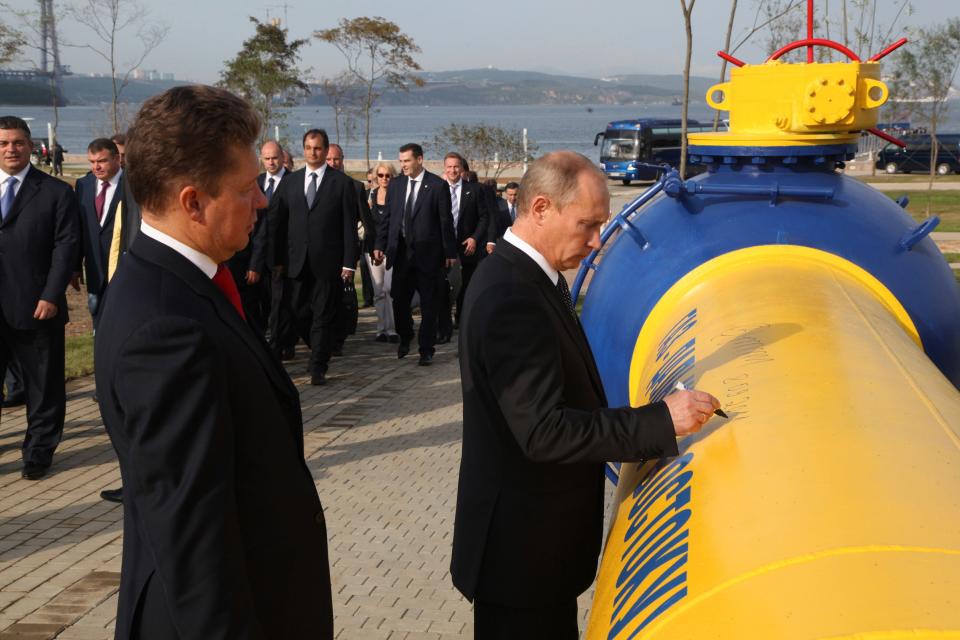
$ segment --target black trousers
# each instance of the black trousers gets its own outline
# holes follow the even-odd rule
[[[309,370],[311,374],[326,374],[334,346],[337,342],[340,331],[338,321],[343,291],[343,281],[340,277],[326,278],[317,278],[306,267],[298,279],[288,279],[284,288],[289,291],[296,332],[311,348]]]
[[[10,396],[23,393],[23,388],[22,375],[20,371],[20,367],[15,358],[11,358],[7,361],[5,374],[3,377],[3,383],[5,386],[5,393],[2,394],[3,399],[9,398]]]
[[[579,636],[577,603],[575,598],[569,601],[538,608],[515,608],[479,600],[474,600],[474,640],[530,640],[534,639],[555,640],[577,640]]]
[[[22,458],[24,463],[46,466],[51,465],[54,452],[61,439],[64,426],[66,402],[64,371],[65,347],[64,326],[61,320],[55,319],[42,322],[40,328],[27,330],[16,329],[10,326],[0,313],[0,370],[5,370],[13,357],[20,365],[26,401],[27,430],[22,447]]]
[[[396,328],[402,342],[408,343],[412,341],[414,334],[411,302],[415,292],[419,294],[421,315],[421,321],[418,340],[420,353],[433,355],[437,337],[438,291],[442,270],[441,264],[427,269],[420,267],[401,241],[393,266],[392,294]]]
[[[298,338],[293,319],[294,315],[291,305],[291,296],[287,278],[272,273],[270,285],[270,309],[267,326],[269,330],[269,344],[272,350],[278,358],[284,349],[296,345]]]

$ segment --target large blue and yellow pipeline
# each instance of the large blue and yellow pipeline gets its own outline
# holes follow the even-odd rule
[[[872,129],[887,95],[876,61],[787,64],[775,59],[734,69],[730,81],[709,91],[710,104],[730,111],[729,132],[689,136],[691,159],[707,164],[709,171],[687,182],[670,173],[616,218],[599,264],[589,258],[592,278],[581,316],[612,404],[641,404],[662,398],[680,382],[718,395],[730,420],[714,418],[701,433],[682,440],[679,458],[620,467],[615,515],[605,547],[586,637],[605,640],[710,638],[853,639],[960,638],[960,323],[960,293],[949,268],[928,235],[938,220],[917,224],[897,204],[865,184],[835,171],[852,154],[861,131]],[[794,47],[823,43],[810,35]]]

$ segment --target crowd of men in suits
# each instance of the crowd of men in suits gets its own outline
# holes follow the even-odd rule
[[[310,350],[308,369],[313,385],[325,385],[331,357],[341,355],[355,305],[354,274],[359,264],[364,277],[363,295],[373,303],[372,270],[386,271],[392,283],[385,295],[390,317],[390,335],[378,335],[376,339],[397,344],[398,358],[408,355],[415,336],[413,310],[419,305],[421,317],[417,346],[420,366],[431,365],[436,344],[448,342],[459,322],[465,293],[477,266],[515,220],[517,183],[507,184],[504,200],[496,195],[496,183],[480,184],[463,156],[451,151],[443,160],[442,177],[425,170],[421,145],[411,143],[399,148],[400,176],[389,182],[383,207],[370,202],[375,190],[343,172],[343,148],[330,142],[324,129],[310,129],[302,138],[305,165],[294,172],[289,152],[270,140],[259,148],[262,169],[256,184],[266,197],[245,246],[227,261],[247,322],[268,341],[277,360],[293,359],[295,346],[301,338]],[[36,480],[47,473],[62,434],[65,414],[64,357],[64,325],[69,321],[64,290],[69,283],[79,291],[81,280],[86,284],[87,305],[96,333],[113,271],[141,227],[140,210],[124,171],[125,135],[95,139],[87,146],[88,173],[71,187],[30,165],[31,137],[28,125],[18,117],[4,116],[0,121],[3,162],[0,189],[3,218],[0,224],[0,371],[7,372],[5,408],[27,403],[28,430],[23,445],[23,477]],[[122,501],[121,490],[104,491],[104,500]],[[382,304],[377,315],[387,315]]]
[[[601,541],[604,460],[647,460],[677,453],[676,436],[697,432],[720,405],[715,398],[699,391],[678,391],[649,406],[610,408],[562,273],[599,246],[599,231],[610,215],[606,179],[588,159],[571,152],[553,152],[533,163],[521,186],[511,182],[499,203],[492,186],[478,183],[459,153],[446,154],[442,176],[425,171],[422,147],[411,142],[398,149],[402,176],[380,163],[374,191],[343,173],[343,150],[317,128],[303,135],[304,167],[294,172],[275,141],[253,150],[262,125],[251,105],[221,88],[183,85],[145,101],[126,139],[95,139],[88,147],[89,172],[74,188],[30,166],[30,129],[21,118],[0,116],[0,368],[18,362],[26,396],[28,426],[23,446],[23,477],[34,481],[47,474],[63,430],[66,397],[63,376],[66,287],[84,271],[94,327],[97,394],[106,429],[119,459],[124,509],[123,557],[115,634],[117,638],[333,638],[334,630],[325,516],[305,458],[299,393],[281,364],[299,338],[309,346],[311,384],[324,384],[331,359],[343,346],[346,302],[361,255],[382,292],[388,271],[398,358],[408,355],[415,336],[412,309],[417,296],[421,314],[417,344],[420,365],[431,365],[437,340],[446,341],[459,321],[464,405],[463,444],[451,568],[454,585],[473,602],[476,638],[577,638],[577,597],[593,580]]]

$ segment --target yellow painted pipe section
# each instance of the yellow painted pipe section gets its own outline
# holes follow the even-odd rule
[[[731,419],[713,418],[701,433],[681,441],[681,457],[659,464],[623,465],[616,513],[605,549],[586,638],[595,639],[853,639],[960,638],[960,394],[923,353],[911,319],[887,289],[862,269],[831,254],[804,247],[777,245],[744,249],[714,259],[683,277],[658,303],[639,335],[631,368],[631,401],[640,405],[680,380],[717,395]]]

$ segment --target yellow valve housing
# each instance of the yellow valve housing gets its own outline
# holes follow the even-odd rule
[[[706,94],[707,104],[716,109],[730,111],[730,123],[728,132],[689,134],[690,145],[714,146],[719,145],[778,146],[844,144],[855,142],[859,131],[873,127],[877,124],[880,107],[888,100],[888,88],[879,78],[881,65],[877,62],[803,63],[794,64],[774,60],[758,65],[746,65],[732,70],[730,81],[712,86]]]

